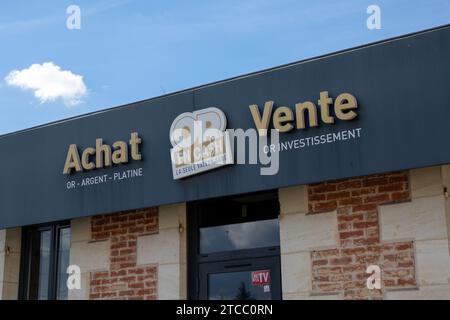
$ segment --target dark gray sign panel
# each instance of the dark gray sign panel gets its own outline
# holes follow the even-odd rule
[[[108,110],[0,137],[0,228],[32,224],[132,209],[222,196],[349,177],[450,163],[450,150],[448,142],[450,135],[450,27],[432,30],[258,73]],[[358,100],[357,118],[350,121],[337,121],[332,125],[321,124],[317,127],[280,134],[280,141],[290,143],[295,140],[348,130],[360,129],[358,138],[320,144],[304,148],[293,148],[280,152],[279,174],[271,176],[260,176],[260,165],[231,165],[179,180],[173,180],[170,153],[169,129],[173,121],[179,114],[216,106],[226,114],[229,128],[255,128],[249,107],[252,103],[261,107],[271,99],[278,106],[294,107],[296,103],[304,101],[317,102],[320,91],[328,91],[333,98],[344,92],[352,93]],[[77,144],[79,149],[95,146],[95,138],[101,138],[110,145],[117,140],[129,141],[131,132],[138,132],[142,142],[140,146],[143,161],[131,161],[127,164],[67,175],[62,175],[69,144]],[[130,177],[126,170],[139,169],[142,175]],[[80,186],[89,176],[95,184]],[[106,175],[106,181],[100,183],[93,178]],[[67,188],[70,181],[75,181],[75,188]]]

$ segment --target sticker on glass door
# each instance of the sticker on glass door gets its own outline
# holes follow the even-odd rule
[[[260,270],[258,271],[252,271],[251,276],[252,282],[252,286],[259,286],[263,288],[264,293],[266,293],[270,292],[270,270]]]

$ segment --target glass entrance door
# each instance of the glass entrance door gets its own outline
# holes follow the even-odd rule
[[[270,192],[253,195],[222,199],[211,200],[189,204],[188,224],[189,244],[189,298],[207,300],[260,300],[281,299],[280,248],[279,221],[278,222],[279,206],[277,192]]]
[[[202,300],[264,300],[281,299],[279,260],[277,257],[269,257],[265,258],[246,259],[205,264],[200,265],[200,287],[199,298]]]

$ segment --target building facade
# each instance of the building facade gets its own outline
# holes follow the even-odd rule
[[[0,159],[2,168],[0,186],[0,299],[440,299],[450,299],[450,151],[447,140],[450,135],[450,63],[450,27],[445,26],[181,92],[47,125],[0,137],[0,148],[6,152]],[[226,133],[215,139],[200,142],[200,153],[196,153],[196,144],[180,146],[176,133],[194,132],[195,120],[222,133],[229,129],[257,129],[246,133],[244,141],[251,145],[252,138],[271,137],[257,145],[269,159],[250,164],[251,147],[239,162],[239,135]],[[208,145],[215,151],[205,155]]]

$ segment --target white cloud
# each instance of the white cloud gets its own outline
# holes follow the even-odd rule
[[[71,107],[83,102],[83,98],[87,95],[87,88],[83,81],[83,76],[75,74],[68,70],[63,70],[52,62],[48,62],[41,64],[33,64],[28,68],[20,70],[12,70],[5,78],[6,83],[11,86],[15,86],[25,90],[32,90],[35,97],[39,99],[41,103],[50,102],[61,99],[66,106]]]

